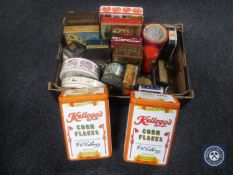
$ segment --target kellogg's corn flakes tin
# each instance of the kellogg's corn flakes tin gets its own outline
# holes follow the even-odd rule
[[[126,135],[125,141],[124,154],[124,161],[130,162],[148,164],[161,166],[165,166],[167,165],[172,143],[179,110],[180,104],[176,98],[170,95],[160,94],[148,92],[131,91],[130,98],[130,102]]]
[[[106,158],[111,157],[112,153],[111,137],[110,126],[109,109],[108,92],[107,88],[102,87],[98,88],[92,88],[72,89],[68,89],[64,90],[59,97],[59,101],[64,135],[65,142],[66,148],[67,156],[69,160],[76,160],[93,159]]]

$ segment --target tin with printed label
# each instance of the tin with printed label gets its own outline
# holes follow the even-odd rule
[[[72,89],[68,89],[64,90],[59,97],[59,102],[64,135],[65,143],[66,147],[67,157],[70,160],[77,160],[94,159],[107,158],[111,157],[112,153],[111,137],[110,124],[109,109],[108,92],[107,88],[102,87],[98,88],[92,88]]]
[[[180,105],[180,104],[176,98],[170,95],[160,94],[148,92],[131,91],[130,98],[130,104],[128,117],[127,128],[125,139],[124,154],[124,160],[128,162],[137,163],[147,164],[161,166],[165,166],[168,164],[168,160],[172,144],[175,128],[177,121]]]
[[[97,80],[99,79],[101,70],[100,71],[100,67],[94,62],[90,60],[83,58],[70,58],[63,62],[60,74],[60,76],[59,76],[61,80],[67,77],[74,76],[79,76],[91,78]]]

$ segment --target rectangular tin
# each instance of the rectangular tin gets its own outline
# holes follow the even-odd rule
[[[161,166],[165,166],[167,165],[174,135],[180,104],[177,99],[170,95],[159,94],[146,92],[132,91],[130,95],[130,103],[125,141],[124,154],[124,160],[128,162],[137,163],[147,164]]]
[[[106,158],[111,157],[112,153],[110,122],[109,111],[108,92],[107,88],[83,88],[81,89],[68,89],[64,90],[59,97],[59,101],[64,135],[65,142],[66,148],[67,156],[69,160],[76,160],[93,159]]]
[[[67,44],[71,44],[74,41],[79,43],[85,46],[86,46],[88,40],[99,40],[100,38],[100,30],[99,25],[82,25],[78,26],[64,26],[63,34]]]
[[[137,19],[133,19],[113,18],[101,18],[100,22],[101,30],[101,35],[103,39],[109,39],[114,36],[141,36],[142,24],[141,20]]]
[[[126,67],[126,69],[123,81],[122,88],[122,94],[125,95],[129,95],[131,90],[135,90],[134,89],[136,85],[138,76],[139,68],[138,66],[130,64],[127,64]]]
[[[113,51],[113,62],[116,62],[122,64],[132,64],[141,65],[143,58],[142,49],[143,49],[141,45],[133,45],[125,44],[123,45],[115,45]]]

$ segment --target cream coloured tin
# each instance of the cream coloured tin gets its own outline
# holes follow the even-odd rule
[[[75,76],[79,76],[86,77],[98,80],[100,76],[100,71],[101,71],[98,65],[92,61],[84,58],[71,58],[63,62],[62,68],[60,74],[60,78],[61,80],[66,77]]]
[[[74,77],[67,77],[62,80],[62,82],[61,86],[65,88],[76,88],[93,87],[103,87],[107,86],[103,83],[97,80],[91,79],[91,78],[76,76],[72,76]]]

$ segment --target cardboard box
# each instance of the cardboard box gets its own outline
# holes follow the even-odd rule
[[[194,92],[192,88],[191,88],[189,76],[188,67],[186,56],[184,48],[183,35],[183,24],[175,24],[177,31],[177,38],[178,36],[177,46],[175,50],[174,57],[179,65],[177,68],[178,73],[179,72],[175,78],[175,83],[177,87],[178,91],[178,93],[174,94],[173,95],[179,99],[182,104],[182,105],[187,103],[189,101],[194,98]],[[53,81],[49,82],[48,85],[48,90],[54,92],[55,96],[59,95],[62,90],[61,86],[61,82],[59,78],[59,74],[61,70],[62,62],[62,54],[63,44],[65,43],[64,40],[63,35],[60,42],[58,46],[58,52],[54,65],[56,65],[56,72]],[[118,99],[126,99],[126,104],[128,104],[129,96],[122,96],[121,94],[117,95],[111,95],[109,96]],[[125,100],[122,100],[123,104]]]

